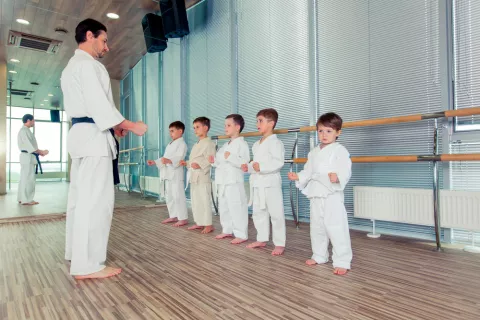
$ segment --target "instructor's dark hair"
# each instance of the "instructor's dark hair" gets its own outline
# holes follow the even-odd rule
[[[92,32],[95,38],[96,38],[100,35],[102,31],[107,32],[107,30],[106,26],[99,22],[93,19],[89,18],[80,22],[77,26],[75,30],[75,39],[77,43],[77,44],[81,44],[87,40],[86,35],[88,31]]]

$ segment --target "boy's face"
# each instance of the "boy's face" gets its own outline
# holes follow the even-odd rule
[[[319,124],[317,128],[319,142],[325,145],[335,142],[337,138],[341,133],[341,130],[338,131],[332,128]]]
[[[170,137],[173,139],[171,140],[175,140],[183,136],[183,131],[174,127],[170,127],[169,129]]]
[[[229,119],[225,119],[225,134],[230,137],[237,135],[240,133],[240,125],[236,124],[232,118],[227,118]]]
[[[194,132],[196,136],[200,138],[202,137],[206,137],[209,130],[208,127],[204,125],[200,122],[195,122],[193,125]]]
[[[274,121],[268,119],[263,116],[258,116],[257,119],[257,128],[259,132],[263,135],[272,131],[273,131],[274,123]]]

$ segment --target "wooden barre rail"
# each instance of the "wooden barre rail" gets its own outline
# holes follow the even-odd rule
[[[132,148],[130,149],[120,150],[119,153],[124,153],[132,151],[141,150],[145,147],[141,146],[139,147]]]
[[[352,163],[378,163],[401,162],[413,162],[436,161],[448,162],[451,161],[480,161],[480,153],[475,153],[471,154],[452,154],[430,155],[410,155],[388,156],[369,156],[351,157]],[[296,158],[292,160],[287,160],[286,163],[292,163],[301,164],[307,162],[307,158]]]
[[[457,110],[450,110],[438,112],[430,114],[420,114],[386,118],[384,118],[347,122],[343,124],[342,128],[347,128],[367,126],[373,126],[411,122],[415,122],[428,119],[457,117],[460,116],[465,116],[480,115],[480,107],[472,107],[474,108],[469,108]],[[305,126],[305,127],[286,129],[280,129],[274,130],[274,134],[285,134],[293,132],[309,132],[316,131],[316,126]],[[240,134],[240,136],[249,137],[261,136],[260,132],[249,132]],[[212,139],[229,139],[229,137],[225,135],[218,136],[213,136]]]

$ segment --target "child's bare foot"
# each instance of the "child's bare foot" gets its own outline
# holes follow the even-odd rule
[[[102,270],[91,274],[74,276],[75,280],[94,279],[100,279],[107,278],[120,274],[123,270],[120,268],[107,267]]]
[[[205,227],[201,232],[201,234],[207,234],[215,230],[213,226],[214,225],[209,225],[211,226],[205,226]]]
[[[347,269],[343,268],[338,268],[338,267],[334,269],[334,274],[339,275],[345,275],[348,271]]]
[[[231,237],[233,237],[233,235],[231,234],[227,234],[223,233],[221,234],[216,236],[215,239],[223,239]]]
[[[187,229],[190,230],[203,229],[203,226],[199,226],[195,224],[195,225],[192,226]]]
[[[172,225],[175,227],[180,227],[188,224],[188,220],[186,219],[184,220],[180,220],[174,224]]]
[[[267,243],[265,242],[260,242],[256,241],[256,242],[250,244],[245,247],[250,248],[260,248],[265,247]]]
[[[232,240],[231,243],[232,244],[240,244],[247,241],[249,239],[247,239],[236,238]]]
[[[285,249],[285,247],[280,246],[276,246],[274,250],[272,251],[272,255],[274,256],[278,256],[283,254]]]
[[[308,259],[305,263],[308,265],[313,266],[311,265],[315,265],[318,263],[313,259]]]
[[[40,202],[32,201],[28,203],[22,203],[22,205],[26,205],[31,206],[40,204],[38,203]]]
[[[162,224],[166,224],[176,222],[179,220],[176,218],[169,218],[167,219],[166,219],[161,222]]]

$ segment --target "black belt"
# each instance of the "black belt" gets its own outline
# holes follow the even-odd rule
[[[31,153],[36,157],[37,163],[35,173],[36,174],[38,174],[38,169],[40,169],[40,173],[43,174],[43,169],[42,171],[41,163],[39,158],[39,154],[37,153]],[[29,152],[25,150],[21,150],[22,153],[29,153]]]
[[[113,129],[109,129],[110,132],[114,138],[116,144],[117,156],[115,160],[114,158],[112,162],[113,164],[113,173],[114,185],[116,185],[120,183],[119,173],[118,168],[119,145],[119,144],[115,137]],[[78,123],[90,123],[94,124],[95,122],[93,118],[87,117],[81,117],[79,118],[72,118],[72,126]]]

